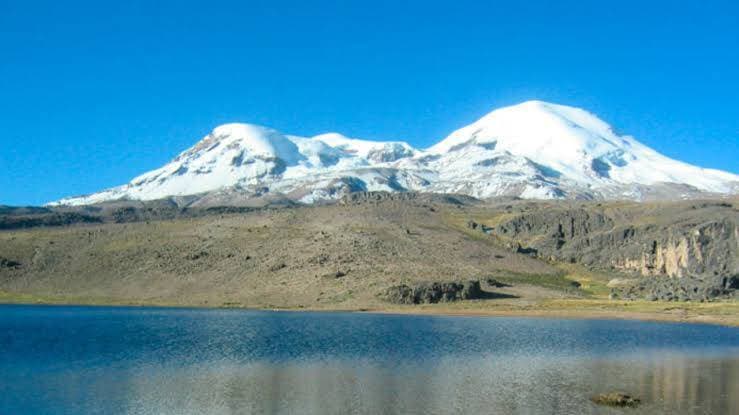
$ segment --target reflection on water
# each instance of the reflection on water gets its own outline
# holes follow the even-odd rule
[[[404,366],[384,367],[365,362],[323,362],[280,364],[258,363],[241,366],[223,366],[195,367],[173,371],[159,370],[129,373],[112,383],[108,380],[92,387],[100,395],[124,394],[118,408],[125,413],[229,414],[236,413],[303,413],[326,414],[365,413],[380,414],[438,414],[461,413],[489,414],[540,413],[620,413],[590,404],[588,397],[598,392],[624,389],[642,398],[645,405],[628,413],[641,414],[668,413],[739,414],[739,402],[735,390],[739,384],[739,359],[730,360],[670,358],[658,363],[637,363],[557,361],[521,359],[498,361],[491,357],[487,359],[464,360],[446,359],[430,367]],[[67,381],[59,392],[63,394],[90,386]]]
[[[260,414],[286,413],[317,414],[438,414],[461,413],[500,414],[561,414],[620,413],[624,411],[596,406],[588,400],[593,394],[620,390],[640,397],[644,405],[628,413],[739,414],[739,330],[710,326],[630,322],[527,319],[378,316],[344,314],[199,311],[23,307],[0,307],[0,413]]]

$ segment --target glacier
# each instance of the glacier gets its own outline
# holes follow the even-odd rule
[[[229,194],[245,198],[275,195],[299,202],[310,203],[337,199],[350,192],[365,191],[458,193],[480,198],[507,196],[537,199],[624,199],[632,200],[682,199],[739,193],[739,176],[728,172],[698,167],[669,158],[642,144],[632,137],[615,133],[612,127],[596,116],[582,109],[539,101],[527,102],[495,110],[475,122],[456,131],[428,149],[417,149],[402,141],[374,141],[351,138],[335,133],[306,137],[285,134],[267,127],[237,123],[218,126],[208,135],[164,166],[136,177],[127,184],[88,195],[61,199],[49,205],[83,205],[122,200],[153,200],[171,197],[198,197]]]

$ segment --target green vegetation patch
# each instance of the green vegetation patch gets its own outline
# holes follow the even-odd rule
[[[610,293],[610,289],[607,285],[611,278],[616,276],[609,275],[586,269],[584,266],[577,264],[561,263],[556,266],[565,274],[565,278],[571,281],[575,281],[581,285],[580,289],[587,295],[598,298],[607,298]]]
[[[539,286],[551,289],[573,292],[579,291],[577,283],[571,279],[566,278],[565,272],[554,274],[540,274],[518,273],[507,271],[502,271],[490,274],[488,277],[507,284],[516,285],[522,284]]]

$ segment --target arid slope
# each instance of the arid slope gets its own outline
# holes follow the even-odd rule
[[[704,312],[720,317],[707,320],[739,325],[737,301],[725,296],[717,303],[674,303],[609,300],[609,281],[648,279],[680,282],[690,275],[736,277],[736,201],[643,204],[628,202],[536,202],[500,198],[486,202],[458,196],[411,194],[357,193],[331,205],[189,210],[165,203],[128,207],[85,208],[90,217],[65,226],[41,226],[60,212],[21,211],[22,215],[3,217],[6,223],[30,228],[0,231],[0,301],[218,306],[435,312],[552,315],[578,315],[578,310],[597,317],[638,315],[648,318],[700,319]],[[443,305],[395,306],[377,296],[394,285],[479,279],[490,298]],[[627,263],[654,263],[661,245],[686,238],[688,256],[667,267],[623,267]],[[488,284],[490,277],[508,284],[502,287]],[[696,229],[720,230],[694,237]]]
[[[310,207],[265,209],[243,214],[220,214],[160,221],[86,225],[31,229],[0,233],[0,257],[12,259],[21,265],[0,269],[0,291],[44,296],[78,298],[95,298],[124,301],[203,305],[238,305],[254,307],[296,307],[330,303],[336,305],[374,304],[377,293],[387,286],[405,281],[438,281],[485,277],[493,274],[522,273],[559,277],[560,271],[550,264],[492,245],[483,238],[472,236],[447,221],[448,216],[460,214],[466,207],[456,204],[417,200],[383,200]]]

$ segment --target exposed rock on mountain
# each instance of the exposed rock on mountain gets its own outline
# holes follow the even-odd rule
[[[615,287],[611,291],[611,298],[631,300],[640,299],[667,301],[707,301],[718,298],[735,296],[739,289],[739,275],[733,276],[704,276],[700,278],[686,276],[678,278],[660,277],[641,278],[633,283]]]
[[[735,282],[739,275],[739,210],[734,202],[696,202],[689,203],[636,204],[632,203],[610,204],[527,204],[517,213],[509,213],[498,218],[497,223],[489,225],[472,221],[468,227],[490,235],[520,253],[526,253],[539,258],[583,264],[592,267],[644,277],[653,277],[625,289],[617,288],[614,293],[622,298],[647,297],[678,299],[703,299],[724,295],[735,288]]]
[[[463,282],[451,282],[417,283],[410,286],[405,284],[389,287],[382,295],[383,298],[390,302],[398,304],[415,304],[447,302],[471,299],[476,299],[483,298],[483,292],[481,289],[479,281],[467,281]]]

